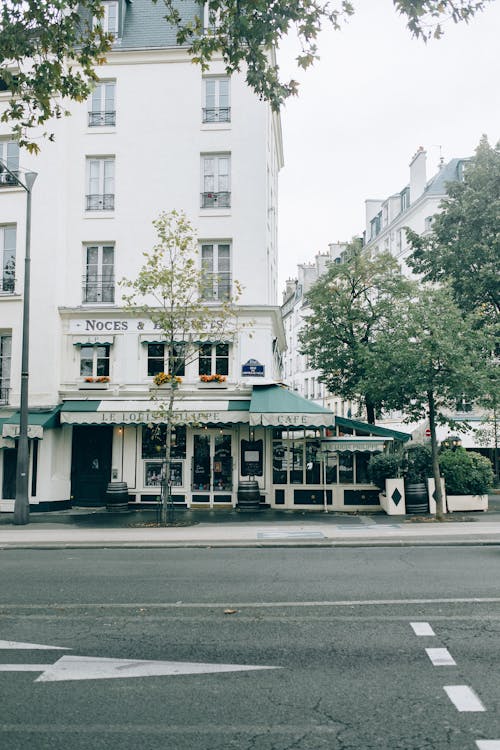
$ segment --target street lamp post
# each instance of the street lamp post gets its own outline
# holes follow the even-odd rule
[[[24,182],[19,178],[18,173],[12,172],[4,163],[0,162],[2,171],[9,173],[13,179],[14,183],[25,190],[27,198],[25,236],[25,260],[23,302],[22,336],[21,380],[19,432],[16,472],[16,493],[14,509],[14,524],[21,525],[29,523],[29,502],[28,485],[29,463],[28,434],[28,394],[29,372],[29,325],[30,303],[30,268],[31,214],[31,192],[38,173],[29,171],[24,174]]]

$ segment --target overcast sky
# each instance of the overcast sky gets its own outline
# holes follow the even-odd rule
[[[364,230],[364,202],[366,198],[383,198],[402,189],[409,180],[409,162],[418,147],[423,146],[428,154],[428,179],[436,172],[441,150],[445,160],[472,154],[482,134],[486,133],[492,145],[500,139],[500,0],[496,1],[468,25],[447,24],[445,38],[425,44],[412,38],[393,8],[392,0],[360,0],[357,4],[357,13],[340,32],[324,31],[319,40],[320,61],[306,72],[299,73],[289,64],[297,48],[291,38],[282,45],[279,59],[283,74],[301,81],[300,92],[282,111],[285,164],[280,177],[279,225],[280,266],[280,291],[286,278],[296,276],[297,263],[313,260],[315,253],[326,251],[329,242],[348,240]]]

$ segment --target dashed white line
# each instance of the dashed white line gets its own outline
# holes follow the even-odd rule
[[[456,662],[446,648],[425,648],[426,651],[430,659],[434,666],[455,666]]]
[[[436,636],[432,628],[428,622],[411,622],[410,624],[416,636]]]
[[[476,743],[478,750],[500,750],[500,740],[477,740]]]
[[[450,699],[459,712],[480,712],[486,710],[484,706],[478,697],[471,688],[466,685],[454,685],[450,686],[444,686],[444,689]]]

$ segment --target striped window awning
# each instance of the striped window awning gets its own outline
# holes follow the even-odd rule
[[[76,400],[63,402],[60,418],[62,424],[95,425],[159,424],[166,422],[167,402],[146,400],[122,401],[104,400],[100,401]],[[174,420],[175,424],[198,425],[229,425],[249,422],[248,412],[250,401],[241,399],[235,400],[225,399],[209,401],[181,398],[174,403]]]

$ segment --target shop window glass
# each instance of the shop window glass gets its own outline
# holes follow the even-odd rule
[[[306,484],[321,484],[321,464],[320,441],[307,440],[306,443]]]
[[[354,454],[345,452],[343,453],[339,453],[339,462],[338,466],[339,474],[339,484],[354,484]]]
[[[371,454],[372,453],[366,452],[361,453],[356,453],[356,483],[361,484],[370,483],[370,480],[368,476],[368,464]]]
[[[273,484],[287,484],[287,450],[285,444],[281,441],[275,441],[273,444]],[[273,432],[282,432],[276,430]]]
[[[163,424],[142,428],[142,459],[149,459],[162,458],[165,451],[167,426]],[[186,456],[186,426],[173,426],[172,431],[171,457],[175,459],[184,459]]]

